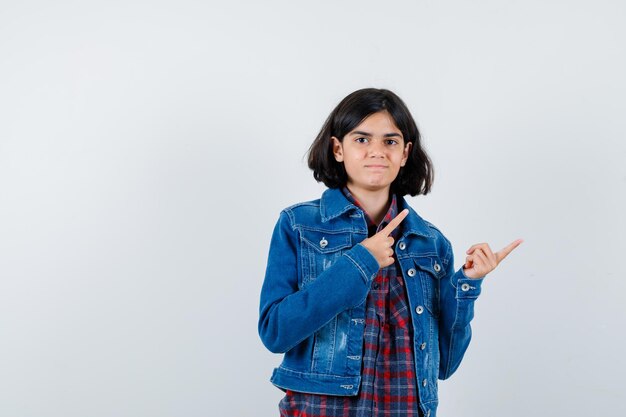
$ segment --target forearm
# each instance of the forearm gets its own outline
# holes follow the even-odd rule
[[[297,282],[294,282],[295,271],[282,269],[279,265],[269,265],[261,295],[261,308],[259,324],[259,333],[263,342],[270,351],[281,353],[290,349],[311,335],[338,314],[345,310],[361,303],[365,300],[372,280],[378,270],[378,262],[362,245],[358,244],[344,254],[331,266],[303,288],[297,290]]]
[[[441,284],[441,293],[440,297],[442,310],[439,326],[440,360],[439,379],[447,379],[454,373],[460,364],[471,339],[471,328],[470,323],[474,315],[474,303],[480,292],[483,279],[473,279],[466,277],[462,268],[446,277]]]

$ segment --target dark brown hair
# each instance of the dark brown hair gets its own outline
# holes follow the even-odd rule
[[[391,191],[399,196],[425,194],[429,192],[432,185],[434,174],[432,163],[421,144],[421,135],[413,118],[403,101],[394,93],[385,89],[366,88],[355,91],[344,98],[335,108],[327,118],[321,130],[309,149],[308,154],[308,165],[313,171],[314,178],[319,182],[323,182],[328,188],[341,188],[347,184],[347,176],[343,163],[337,162],[334,157],[331,137],[335,136],[342,142],[345,135],[358,126],[365,118],[374,113],[385,110],[391,115],[397,127],[402,133],[405,143],[412,142],[412,148],[405,166],[400,168],[398,175],[391,185]]]

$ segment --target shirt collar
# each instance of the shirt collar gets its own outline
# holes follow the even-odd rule
[[[320,213],[322,222],[327,222],[349,211],[359,209],[353,202],[349,201],[340,188],[328,188],[322,195],[320,203]],[[409,209],[409,215],[402,221],[403,231],[403,235],[414,234],[432,238],[433,236],[428,225],[408,204],[403,197],[398,197],[396,201],[397,205],[397,210],[400,211],[406,208]]]
[[[379,231],[383,228],[396,216],[398,212],[397,207],[397,203],[395,194],[392,194],[391,202],[387,211],[380,224],[376,225],[364,209],[362,205],[356,198],[349,190],[345,185],[342,190],[342,191],[348,200],[363,211],[369,230],[373,229],[375,233]],[[391,235],[397,235],[398,228],[397,227]]]

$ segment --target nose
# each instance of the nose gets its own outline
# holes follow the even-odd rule
[[[382,157],[384,154],[384,146],[383,141],[375,140],[373,141],[372,141],[369,147],[369,156],[372,157]]]

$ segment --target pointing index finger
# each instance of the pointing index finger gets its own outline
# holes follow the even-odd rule
[[[523,242],[523,240],[521,239],[517,239],[496,253],[496,258],[498,263],[506,257],[509,253]]]
[[[408,209],[405,209],[401,212],[388,223],[379,233],[383,233],[387,236],[389,236],[394,229],[396,229],[406,216],[408,215],[409,211]]]

